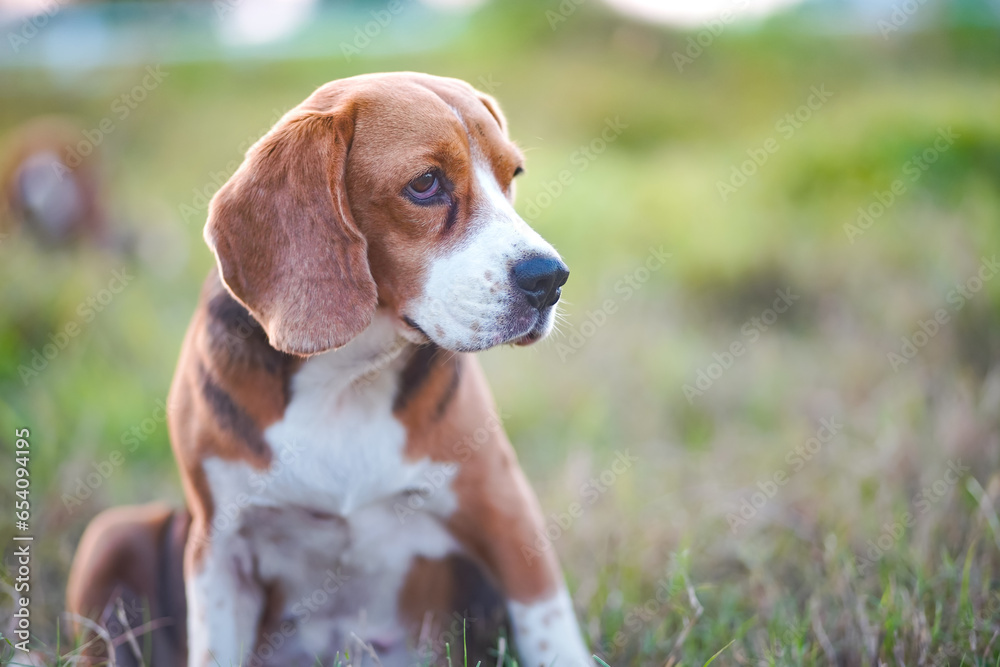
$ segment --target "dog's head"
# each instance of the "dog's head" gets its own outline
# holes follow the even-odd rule
[[[510,342],[528,345],[552,330],[555,307],[569,272],[554,249],[521,219],[513,208],[514,179],[522,170],[523,156],[506,135],[506,123],[495,101],[462,81],[412,73],[358,76],[326,84],[285,116],[248,153],[244,163],[213,199],[204,235],[216,255],[224,283],[264,327],[273,347],[292,354],[310,355],[344,345],[368,326],[378,306],[396,316],[401,333],[413,342],[431,341],[448,350],[475,351]]]

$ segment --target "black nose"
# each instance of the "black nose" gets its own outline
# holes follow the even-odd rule
[[[556,258],[541,256],[535,256],[520,262],[514,266],[513,271],[514,280],[519,289],[525,294],[529,304],[536,308],[541,309],[551,306],[559,300],[561,292],[560,288],[568,279],[569,271],[565,264]]]

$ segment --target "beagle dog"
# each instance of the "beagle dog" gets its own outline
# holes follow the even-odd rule
[[[325,84],[285,116],[249,150],[244,163],[212,199],[204,237],[217,257],[183,345],[167,410],[172,443],[182,476],[189,518],[155,508],[96,519],[85,535],[72,572],[68,601],[77,614],[99,614],[115,592],[154,599],[148,607],[186,622],[186,641],[177,627],[157,642],[185,642],[188,667],[333,664],[338,654],[384,666],[422,664],[442,654],[442,637],[461,661],[462,644],[501,607],[523,665],[592,665],[553,551],[533,549],[544,518],[501,425],[486,381],[473,353],[503,344],[529,345],[549,334],[568,271],[557,252],[514,211],[514,178],[522,171],[523,155],[507,136],[506,122],[495,100],[461,81],[412,72],[355,76]],[[183,557],[184,596],[165,590]]]

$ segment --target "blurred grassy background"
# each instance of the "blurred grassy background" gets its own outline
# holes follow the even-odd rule
[[[1000,249],[1000,38],[995,4],[927,2],[903,29],[883,37],[874,22],[851,29],[829,18],[850,5],[814,2],[753,23],[728,23],[718,36],[699,26],[683,30],[646,23],[589,1],[551,24],[559,3],[494,2],[435,23],[424,7],[405,7],[386,43],[408,36],[406,50],[373,48],[347,60],[333,36],[321,54],[176,60],[161,65],[166,78],[103,138],[96,157],[114,227],[131,240],[128,253],[86,244],[47,249],[8,219],[0,245],[0,470],[12,470],[14,428],[30,427],[36,556],[33,598],[38,645],[54,646],[68,565],[86,520],[108,505],[182,498],[165,427],[156,420],[210,256],[201,239],[205,201],[275,118],[325,81],[364,72],[409,69],[462,78],[498,97],[529,163],[518,185],[518,209],[561,251],[572,270],[560,332],[534,348],[494,350],[482,356],[507,428],[546,511],[558,516],[579,501],[585,513],[564,528],[553,518],[551,547],[560,552],[590,644],[610,665],[702,664],[718,651],[721,664],[1000,664],[1000,280],[986,279],[959,307],[953,292]],[[143,80],[145,64],[57,70],[18,60],[0,69],[0,129],[11,132],[38,114],[70,114],[83,131],[111,116],[112,101]],[[122,268],[135,277],[90,323],[77,310]],[[81,332],[35,377],[22,369],[69,322],[81,322]],[[949,320],[903,365],[889,359],[940,308]],[[906,189],[860,236],[847,227],[899,178]],[[778,149],[725,199],[719,187],[771,138]],[[583,488],[626,451],[638,461],[595,493]],[[115,450],[124,458],[87,498],[70,498]],[[789,134],[787,117],[807,102],[813,87],[833,93]],[[912,164],[948,129],[956,137],[914,181]],[[592,160],[578,150],[600,137],[609,120],[623,128]],[[786,312],[767,323],[777,289],[798,297]],[[710,44],[680,69],[676,60],[699,35]],[[8,550],[14,530],[11,510],[0,515],[0,540]],[[745,346],[726,369],[712,368],[735,341]],[[0,630],[9,606],[9,573],[0,589]],[[657,270],[642,270],[653,250],[671,254]],[[13,506],[13,478],[0,481],[4,509]],[[559,196],[550,196],[563,170],[570,174]],[[820,431],[824,418],[838,424],[831,439]],[[133,452],[126,434],[147,428]]]

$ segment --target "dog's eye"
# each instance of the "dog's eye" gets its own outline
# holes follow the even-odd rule
[[[519,166],[515,168],[515,169],[512,177],[516,177],[524,173],[524,171],[523,167]]]
[[[440,191],[440,181],[437,175],[433,172],[428,172],[412,180],[407,186],[407,190],[410,195],[418,200],[427,200],[435,196]]]

